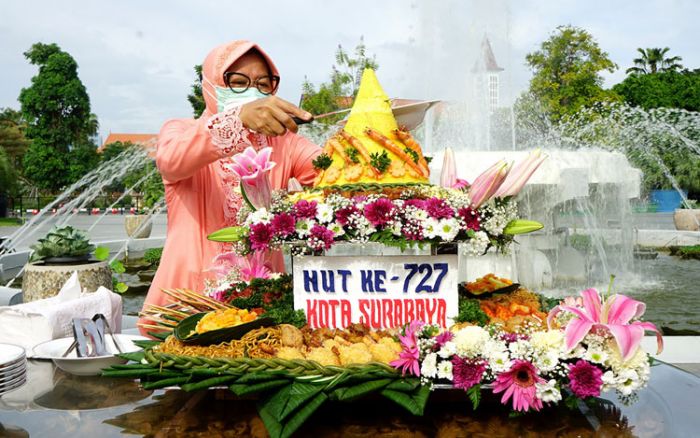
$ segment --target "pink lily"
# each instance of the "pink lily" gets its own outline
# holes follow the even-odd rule
[[[238,268],[241,281],[248,282],[255,278],[261,278],[265,279],[270,278],[271,271],[266,263],[267,254],[260,250],[246,256],[238,256],[235,252],[231,251],[217,255],[213,260],[212,265],[207,271],[214,272],[218,279],[225,278],[233,269]]]
[[[277,164],[269,160],[272,151],[272,147],[266,147],[257,152],[252,147],[248,147],[242,152],[237,154],[232,157],[233,163],[228,167],[241,178],[241,188],[245,193],[251,204],[256,208],[269,207],[271,202],[271,188],[268,175],[270,170]]]
[[[469,189],[469,194],[471,201],[470,208],[476,209],[489,200],[499,188],[506,178],[509,173],[511,165],[502,160],[500,160],[485,171],[476,178]]]
[[[457,176],[455,160],[453,150],[449,147],[447,147],[444,152],[443,162],[440,179],[440,186],[447,188],[452,188],[456,184],[457,180]]]
[[[510,172],[503,183],[493,196],[500,197],[514,196],[518,194],[535,171],[545,160],[548,157],[538,149],[529,154],[526,159],[516,164]]]
[[[631,358],[636,352],[646,330],[656,332],[658,348],[657,355],[663,350],[663,339],[655,325],[649,322],[631,321],[642,316],[645,310],[645,304],[624,295],[614,294],[602,303],[600,295],[596,289],[591,288],[583,291],[580,294],[583,300],[583,307],[560,305],[552,309],[548,316],[548,324],[551,328],[551,322],[560,311],[567,311],[576,315],[566,324],[565,335],[566,345],[569,350],[573,349],[589,332],[599,330],[608,331],[615,339],[624,360]]]

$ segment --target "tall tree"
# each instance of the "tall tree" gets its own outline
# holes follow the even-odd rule
[[[626,74],[652,74],[656,73],[681,70],[683,67],[679,62],[683,60],[681,56],[665,57],[670,50],[669,46],[664,48],[637,48],[637,51],[642,55],[638,58],[633,59],[634,65],[626,70]]]
[[[24,176],[40,188],[55,191],[74,181],[93,167],[97,162],[96,147],[91,140],[97,132],[97,118],[90,111],[90,101],[86,90],[77,73],[78,65],[71,55],[63,51],[55,44],[35,43],[24,55],[31,64],[38,66],[40,72],[32,78],[30,86],[21,90],[19,97],[22,115],[27,122],[26,135],[32,142],[24,156]]]
[[[26,128],[26,124],[22,117],[21,112],[15,110],[11,108],[5,108],[0,111],[0,149],[4,150],[11,164],[16,168],[21,167],[21,162],[24,154],[29,146],[29,142],[24,135]]]
[[[639,106],[645,109],[660,108],[678,108],[690,111],[700,111],[700,69],[693,71],[685,70],[681,72],[670,71],[658,72],[654,74],[632,74],[628,76],[621,82],[613,87],[614,91],[624,98],[625,102],[633,106]]]
[[[202,114],[206,107],[206,104],[203,97],[202,86],[202,65],[195,65],[194,68],[196,76],[195,80],[191,87],[192,92],[188,94],[187,99],[193,109],[194,117],[197,118]]]
[[[581,109],[602,101],[613,101],[619,99],[615,94],[602,88],[603,79],[600,72],[606,71],[613,72],[618,66],[610,60],[607,53],[600,48],[592,35],[583,29],[571,26],[559,26],[548,39],[541,44],[539,49],[526,55],[526,61],[534,73],[529,86],[529,92],[545,110],[550,120],[556,122],[567,116],[572,115]]]

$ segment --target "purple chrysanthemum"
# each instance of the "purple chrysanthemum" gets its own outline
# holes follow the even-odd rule
[[[449,206],[445,200],[438,198],[433,197],[425,201],[425,209],[429,216],[435,219],[443,219],[450,218],[454,216],[454,212],[453,208]]]
[[[385,224],[391,220],[393,212],[395,208],[391,200],[384,198],[380,198],[373,202],[366,204],[364,208],[364,214],[367,220],[374,226],[380,226]]]
[[[438,350],[444,346],[445,344],[453,339],[454,335],[451,331],[448,330],[441,333],[437,336],[435,337],[435,341],[434,350]]]
[[[250,226],[250,231],[249,235],[250,245],[252,250],[265,250],[269,249],[269,244],[273,236],[273,230],[270,224],[261,223],[257,223]]]
[[[295,204],[293,208],[293,212],[294,216],[298,219],[310,219],[315,217],[317,213],[317,202],[315,201],[300,200]]]
[[[353,205],[346,207],[337,210],[335,213],[336,222],[342,226],[346,226],[349,222],[349,217],[354,214],[358,213],[357,208]]]
[[[426,201],[421,199],[409,199],[404,202],[404,206],[410,206],[415,207],[422,210],[426,208]]]
[[[279,236],[285,237],[295,232],[295,222],[294,218],[290,213],[282,212],[277,214],[272,218],[271,223],[272,228],[274,233]]]
[[[315,250],[328,249],[332,246],[334,239],[334,235],[333,231],[323,226],[317,224],[312,227],[310,231],[310,235],[307,243],[309,247]]]
[[[601,369],[587,361],[580,359],[574,364],[569,365],[569,371],[570,387],[575,396],[583,398],[593,396],[599,396],[601,388],[603,383],[602,378],[603,373]]]
[[[473,386],[481,382],[487,364],[483,360],[467,359],[456,356],[452,358],[453,386],[460,389],[467,390]]]
[[[462,220],[464,224],[466,230],[480,231],[480,217],[478,213],[474,210],[469,207],[465,207],[458,210],[458,214]]]

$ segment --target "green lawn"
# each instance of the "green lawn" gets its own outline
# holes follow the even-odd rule
[[[22,220],[17,218],[0,218],[0,227],[9,226],[18,226],[22,225]]]

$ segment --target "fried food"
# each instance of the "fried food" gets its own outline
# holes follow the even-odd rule
[[[219,310],[208,313],[197,322],[195,332],[199,334],[224,328],[232,327],[255,320],[258,316],[256,312],[252,312],[246,309],[240,309],[234,307],[224,310]]]

